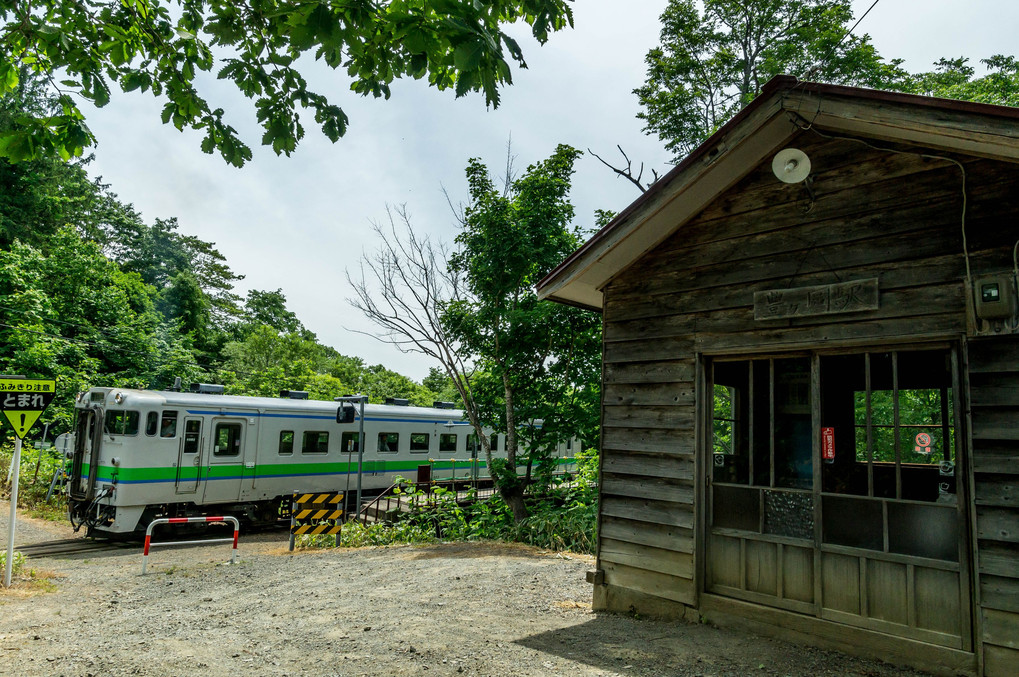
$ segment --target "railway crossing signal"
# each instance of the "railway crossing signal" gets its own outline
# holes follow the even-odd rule
[[[19,439],[23,439],[55,396],[55,379],[31,379],[20,376],[0,376],[0,409]]]
[[[56,384],[54,379],[31,379],[24,376],[2,375],[0,379],[0,409],[16,434],[14,454],[12,461],[12,471],[8,543],[3,583],[5,587],[10,587],[12,572],[21,451],[23,439],[55,396]]]

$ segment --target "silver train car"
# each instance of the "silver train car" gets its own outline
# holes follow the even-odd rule
[[[76,403],[77,416],[67,488],[69,516],[76,529],[84,524],[91,535],[122,534],[142,530],[155,518],[231,514],[256,524],[276,521],[281,503],[295,492],[353,491],[357,484],[359,422],[338,423],[338,402],[96,387],[80,395]],[[398,477],[415,478],[420,466],[429,466],[432,479],[489,477],[487,465],[473,430],[457,409],[365,404],[362,489],[376,492],[391,486]],[[572,440],[558,449],[559,464],[565,470],[571,465],[578,442]],[[505,435],[492,435],[494,456],[505,456]]]

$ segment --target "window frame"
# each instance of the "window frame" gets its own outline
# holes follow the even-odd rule
[[[302,434],[301,455],[323,455],[328,454],[329,435],[329,431],[313,430],[304,430]],[[311,434],[318,436],[314,451],[309,449],[309,442]],[[325,436],[323,445],[323,435]],[[319,449],[324,446],[324,449]]]
[[[423,432],[412,432],[409,436],[409,449],[410,453],[428,453],[431,449],[431,434]],[[424,448],[415,448],[415,437],[421,438],[419,437],[423,436],[425,440],[425,444]]]
[[[240,442],[243,434],[243,426],[240,422],[232,421],[216,421],[213,433],[212,455],[216,458],[232,458],[241,456]],[[235,431],[235,435],[228,435],[229,450],[225,451],[220,451],[220,431],[225,429]]]
[[[181,418],[177,410],[162,410],[160,418],[159,437],[162,439],[176,439],[178,426]],[[166,424],[166,422],[172,420],[173,422],[173,435],[165,435],[163,429]]]
[[[294,453],[294,448],[296,439],[295,430],[281,430],[279,435],[278,446],[278,455],[285,456],[292,456]],[[289,434],[289,449],[285,451],[285,445],[284,436]]]
[[[386,454],[399,453],[400,432],[379,432],[377,438],[377,453],[382,453]],[[383,441],[385,437],[385,444]]]

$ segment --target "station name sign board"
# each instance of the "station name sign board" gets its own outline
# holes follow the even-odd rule
[[[879,290],[877,278],[822,285],[787,289],[778,289],[758,292],[754,293],[754,320],[765,320],[836,314],[875,310],[879,309]]]

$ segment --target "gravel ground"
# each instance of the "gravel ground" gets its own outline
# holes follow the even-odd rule
[[[19,585],[0,593],[0,674],[5,675],[380,675],[750,675],[800,675],[913,676],[921,673],[709,626],[590,612],[591,587],[583,580],[592,558],[500,544],[464,544],[287,553],[285,532],[245,537],[242,531],[239,564],[229,566],[229,545],[152,549],[148,576],[140,576],[141,549],[29,560],[29,567],[54,574],[55,592],[38,592]],[[71,537],[68,527],[19,517],[17,543]],[[2,534],[6,534],[7,504],[0,504]]]

